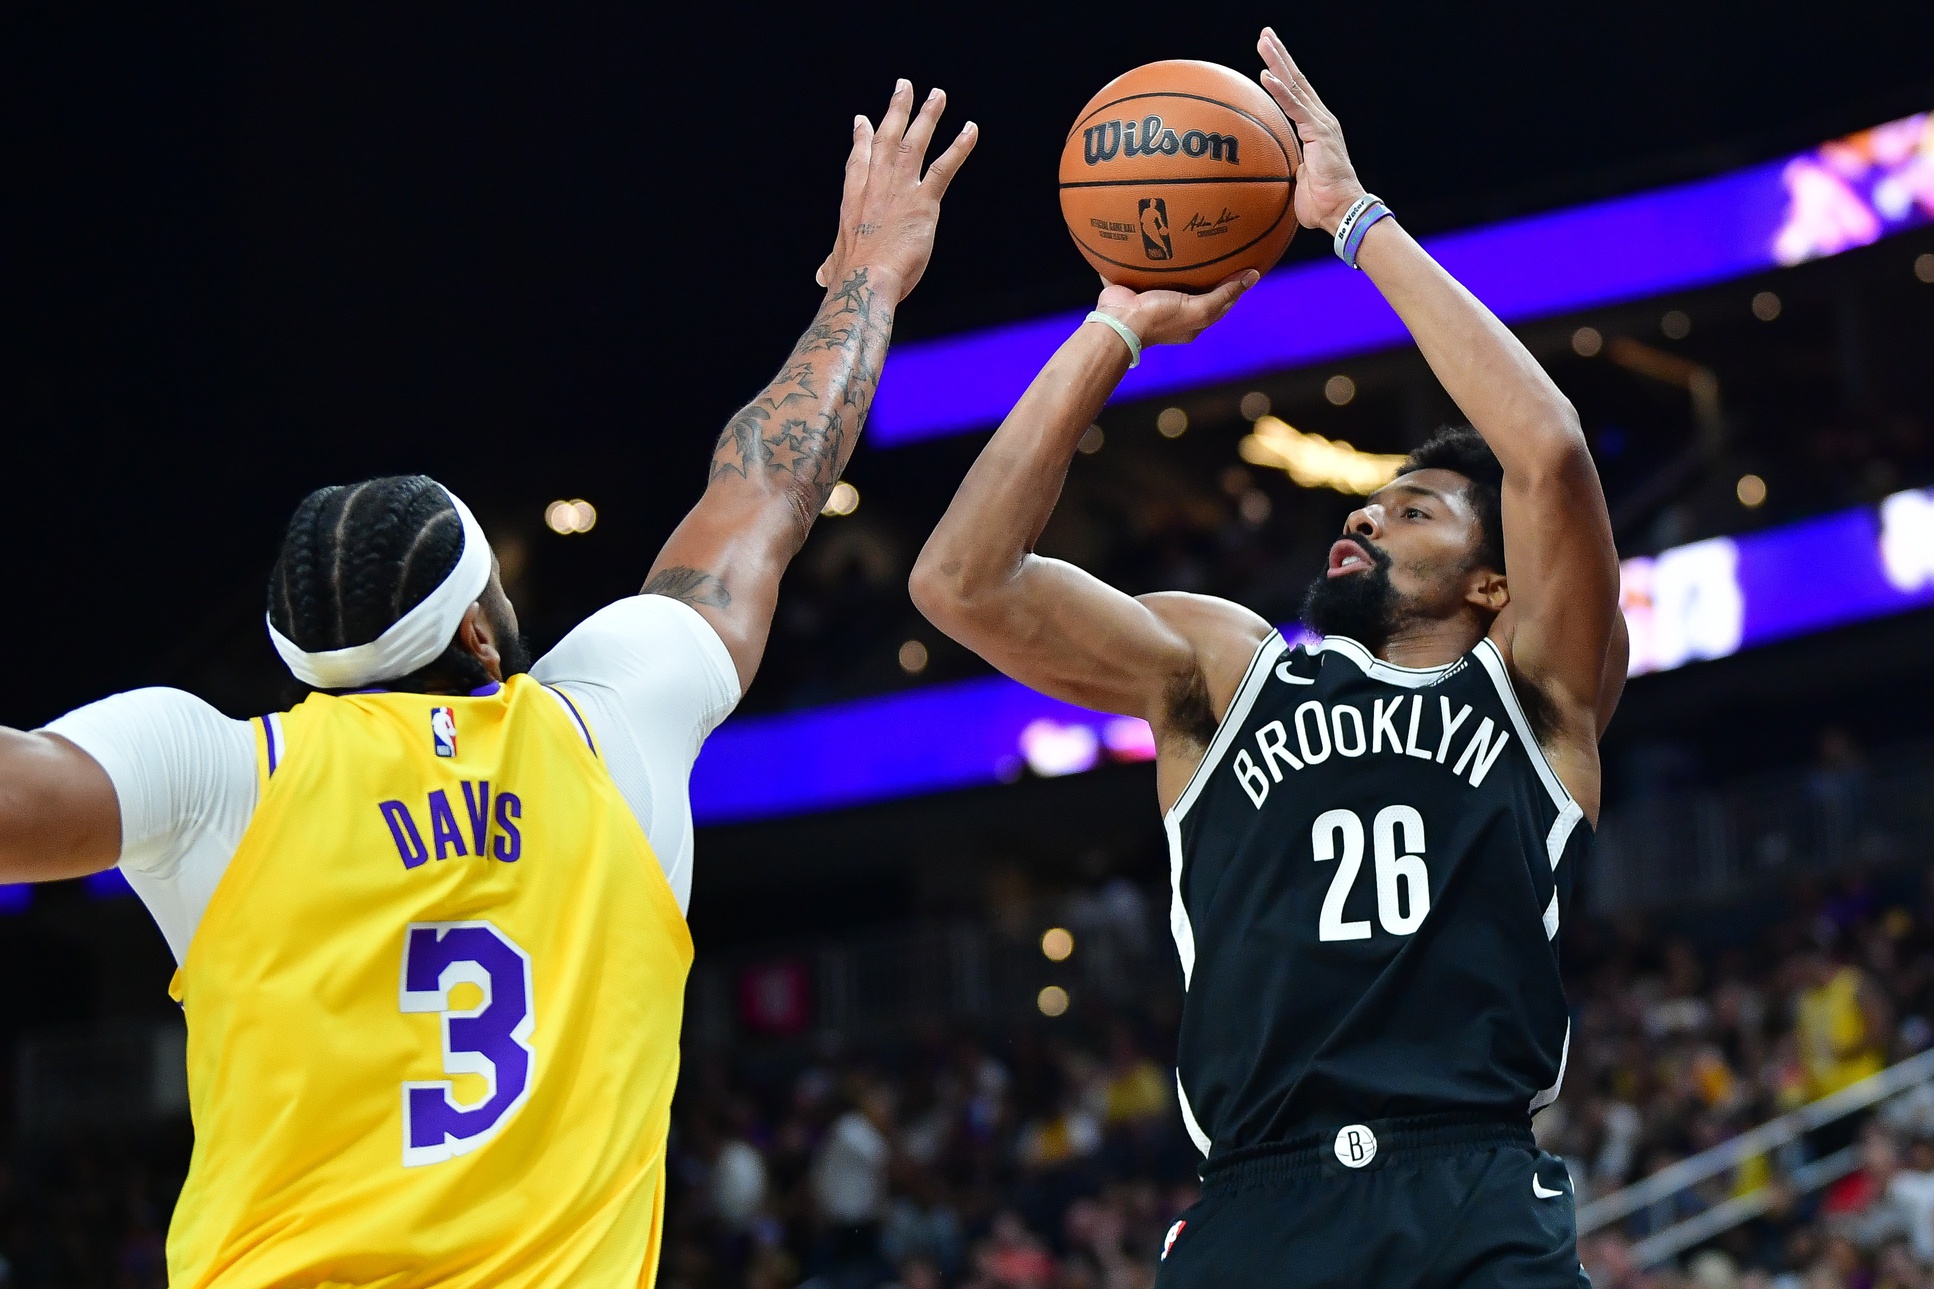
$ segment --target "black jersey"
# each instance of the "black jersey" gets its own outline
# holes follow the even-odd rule
[[[1185,1122],[1198,1148],[1212,1156],[1367,1120],[1455,1111],[1525,1115],[1555,1098],[1569,1047],[1569,1025],[1554,942],[1575,869],[1591,845],[1591,829],[1538,747],[1496,646],[1487,640],[1448,666],[1416,670],[1381,662],[1359,643],[1339,636],[1292,650],[1274,633],[1259,649],[1199,769],[1165,820],[1171,850],[1172,924],[1186,983],[1177,1068]]]

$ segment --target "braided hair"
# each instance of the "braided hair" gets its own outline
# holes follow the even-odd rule
[[[452,572],[462,552],[464,533],[461,519],[444,490],[426,475],[379,477],[356,485],[323,487],[307,495],[290,520],[269,584],[269,615],[275,628],[304,651],[316,652],[347,648],[371,642],[432,592]],[[482,663],[453,640],[439,658],[411,675],[386,682],[386,688],[423,691],[478,689],[491,680]]]
[[[1464,476],[1470,482],[1467,491],[1480,526],[1480,542],[1474,554],[1475,565],[1506,573],[1501,504],[1502,465],[1481,434],[1469,425],[1442,428],[1410,454],[1400,468],[1399,474],[1426,469],[1444,469]]]

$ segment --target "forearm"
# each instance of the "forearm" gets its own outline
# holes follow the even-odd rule
[[[1538,469],[1560,455],[1583,449],[1575,411],[1547,373],[1503,323],[1427,253],[1394,219],[1385,218],[1369,231],[1358,254],[1358,263],[1402,319],[1437,378],[1511,473]]]
[[[717,443],[711,462],[709,489],[771,511],[773,536],[788,557],[799,548],[849,461],[875,395],[891,336],[897,286],[884,280],[880,269],[856,268],[829,291],[811,327],[801,337],[778,376],[728,424]]]
[[[897,289],[878,269],[857,268],[829,291],[812,325],[800,339],[777,377],[728,424],[715,446],[706,493],[665,543],[641,590],[690,603],[716,628],[735,660],[742,687],[750,684],[765,646],[783,572],[803,543],[849,460],[874,397],[890,339]]]
[[[1023,564],[1048,521],[1059,498],[1075,448],[1127,371],[1129,354],[1121,338],[1102,325],[1080,326],[1042,369],[975,462],[922,553],[915,573],[916,593],[931,593],[959,604],[1008,582]]]

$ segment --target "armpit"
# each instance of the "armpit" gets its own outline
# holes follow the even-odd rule
[[[1165,733],[1186,738],[1205,748],[1214,740],[1218,722],[1213,707],[1206,678],[1200,668],[1192,668],[1171,678],[1164,695]]]

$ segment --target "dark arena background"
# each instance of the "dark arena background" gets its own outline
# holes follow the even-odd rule
[[[1068,122],[1106,80],[1147,60],[1196,56],[1255,71],[1255,29],[1273,22],[1341,120],[1363,178],[1511,324],[1580,410],[1615,518],[1635,675],[1606,740],[1601,844],[1562,933],[1574,1034],[1564,1095],[1536,1124],[1579,1190],[1583,1258],[1596,1286],[1925,1287],[1934,1255],[1934,115],[1934,6],[1644,5],[639,6],[594,18],[540,7],[12,7],[0,21],[4,151],[0,723],[27,729],[115,690],[172,684],[246,717],[292,697],[261,625],[265,581],[286,516],[309,488],[388,472],[433,472],[476,507],[537,649],[638,582],[700,488],[718,429],[769,377],[816,306],[853,114],[878,115],[897,76],[949,90],[948,122],[979,121],[982,144],[949,196],[931,271],[904,307],[869,435],[786,583],[765,668],[697,765],[694,938],[661,1283],[681,1289],[1141,1289],[1197,1178],[1172,1091],[1180,987],[1147,727],[1036,699],[927,626],[907,598],[910,562],[1002,409],[958,391],[978,381],[1017,391],[1043,352],[1022,325],[1088,309],[1096,284],[1062,229],[1053,174]],[[1288,624],[1364,478],[1456,414],[1410,344],[1309,230],[1232,319],[1271,337],[1263,358],[1127,387],[1085,441],[1043,548],[1132,590],[1207,590]],[[169,949],[114,872],[83,882],[0,888],[0,1286],[153,1286],[191,1138]],[[1845,1051],[1823,1060],[1802,1046],[1799,1017],[1850,972],[1867,1002]]]

